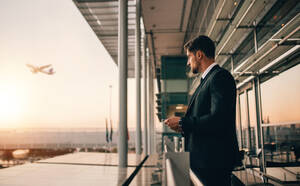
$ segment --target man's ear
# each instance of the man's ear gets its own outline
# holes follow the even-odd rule
[[[199,50],[196,52],[196,57],[198,60],[202,58],[203,56],[202,52]]]

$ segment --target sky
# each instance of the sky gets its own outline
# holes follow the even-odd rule
[[[268,117],[269,122],[273,124],[282,123],[300,123],[300,99],[299,95],[300,89],[300,82],[299,84],[300,76],[300,63],[294,67],[276,76],[261,84],[262,115],[264,121],[266,121]],[[255,108],[255,100],[254,91],[250,90],[248,93],[249,107],[250,125],[254,126],[256,121]],[[246,109],[246,100],[245,93],[240,95],[241,111],[241,119],[243,124],[247,124]]]
[[[110,84],[112,88],[112,118],[115,128],[117,127],[118,113],[118,70],[116,65],[81,14],[72,0],[9,0],[1,3],[0,10],[0,103],[0,128],[37,127],[37,128],[62,127],[72,128],[77,127],[90,127],[105,128],[105,118],[109,117]],[[263,117],[269,116],[272,122],[299,121],[299,110],[300,100],[298,95],[300,90],[299,77],[300,69],[299,65],[262,84],[262,91]],[[135,79],[128,79],[128,125],[131,129],[135,128]],[[26,64],[39,65],[52,64],[55,74],[51,76],[44,74],[32,74]]]
[[[300,63],[294,67],[284,72],[261,84],[262,108],[262,114],[264,119],[269,118],[269,123],[276,123],[291,122],[300,123],[300,99],[299,95],[300,89],[300,82],[299,84],[300,76]]]
[[[0,3],[0,22],[1,26],[0,37],[0,128],[35,127],[39,128],[48,127],[105,127],[105,118],[109,117],[109,105],[110,89],[108,85],[112,85],[112,117],[115,128],[118,117],[118,70],[116,65],[83,17],[75,5],[71,0],[11,0]],[[128,110],[128,124],[130,129],[135,126],[135,102],[134,79],[130,79],[128,86],[129,91]],[[39,65],[51,64],[56,72],[54,75],[39,74],[32,74],[26,64]]]

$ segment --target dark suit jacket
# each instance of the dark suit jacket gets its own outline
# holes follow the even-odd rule
[[[190,152],[190,164],[192,171],[196,168],[217,168],[221,169],[232,170],[236,161],[238,153],[238,148],[235,123],[236,103],[236,87],[235,82],[231,74],[226,70],[216,65],[211,70],[202,81],[192,96],[186,113],[182,120],[182,124],[183,134],[185,138],[185,150]]]

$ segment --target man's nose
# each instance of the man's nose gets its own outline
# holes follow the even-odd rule
[[[189,67],[190,66],[190,62],[191,61],[187,60],[187,64],[185,64]]]

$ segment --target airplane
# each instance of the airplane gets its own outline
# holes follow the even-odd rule
[[[49,75],[53,75],[55,73],[53,69],[54,68],[50,68],[47,72],[45,69],[51,67],[49,66],[53,66],[51,64],[47,65],[41,66],[40,67],[29,64],[26,64],[27,67],[29,67],[32,73],[35,74],[39,72],[44,73]]]

